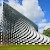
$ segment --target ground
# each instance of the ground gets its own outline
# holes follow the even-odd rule
[[[50,50],[50,45],[8,45],[10,46],[6,45],[8,46],[0,46],[0,50]]]

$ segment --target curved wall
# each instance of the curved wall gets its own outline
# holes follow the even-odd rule
[[[35,24],[27,18],[21,14],[17,11],[12,8],[10,8],[12,7],[7,4],[5,2],[3,5],[3,30],[2,35],[3,39],[2,37],[2,42],[5,44],[50,44],[50,38],[44,35],[37,32],[38,30],[38,28],[36,24]]]

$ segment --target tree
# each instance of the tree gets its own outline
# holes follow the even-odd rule
[[[49,28],[43,31],[44,36],[45,35],[49,37],[50,37],[50,28]]]

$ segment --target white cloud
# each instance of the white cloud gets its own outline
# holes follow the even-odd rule
[[[50,26],[50,24],[49,22],[48,24],[46,19],[42,19],[38,24],[39,29],[41,26],[41,28],[43,27],[47,28],[46,27]]]
[[[25,16],[32,20],[36,20],[41,19],[44,15],[44,14],[41,8],[38,3],[38,0],[31,0],[33,1],[29,0],[23,0],[23,2],[24,14]]]
[[[50,28],[50,23],[41,23],[44,24],[40,27],[42,28],[38,27],[41,28],[37,31],[40,33],[43,33],[43,30],[45,30],[49,28]]]
[[[22,7],[19,3],[18,5],[18,0],[16,0],[16,2],[13,0],[9,0],[9,4],[14,8],[27,17],[33,21],[33,20],[37,20],[43,18],[44,14],[44,13],[39,5],[38,0],[23,0],[22,3],[23,4]]]
[[[47,29],[50,28],[50,23],[49,22],[47,23],[46,19],[42,19],[42,20],[39,24],[38,22],[39,32],[42,33],[44,32],[42,31]]]
[[[43,19],[39,22],[43,23],[46,22],[46,19]]]
[[[50,23],[47,23],[45,27],[44,28],[45,30],[49,28],[50,28]]]
[[[39,23],[38,26],[41,27],[45,27],[46,25],[46,23]]]
[[[39,27],[45,27],[47,23],[46,22],[47,20],[46,19],[42,19],[38,24]]]
[[[43,34],[43,29],[39,29],[38,32]]]

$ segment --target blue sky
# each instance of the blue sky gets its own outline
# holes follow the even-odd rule
[[[43,18],[46,18],[48,23],[49,21],[50,23],[50,0],[39,0],[39,4],[44,12],[45,13],[45,17]]]
[[[40,8],[40,13],[39,14],[37,13],[37,16],[44,16],[44,17],[42,17],[42,19],[37,22],[35,22],[38,26],[40,31],[42,31],[43,29],[45,29],[45,28],[50,28],[50,0],[37,0],[38,1],[38,5],[36,1],[35,6],[33,5],[33,7],[36,7],[36,6],[39,5]],[[18,3],[22,6],[23,5],[22,2],[23,0],[18,0]],[[8,0],[4,0],[5,2],[10,2]],[[33,11],[33,10],[30,11],[30,10],[28,12],[31,12],[32,13],[36,12],[35,10],[34,12],[31,12],[31,11]],[[30,5],[32,5],[33,3],[31,2],[31,4]],[[0,6],[3,5],[0,3]],[[29,3],[30,0],[27,1]],[[29,7],[31,10],[32,8],[30,8],[31,6]],[[25,7],[25,4],[24,4],[24,7]],[[26,7],[26,10],[28,7]],[[31,19],[34,22],[34,20]],[[29,6],[29,4],[27,4]],[[37,10],[37,8],[35,8]],[[45,14],[43,15],[43,13]],[[35,17],[34,18],[36,20]],[[39,14],[41,14],[39,15]],[[15,0],[16,1],[16,0]],[[37,5],[36,4],[37,4]],[[26,11],[27,12],[27,11]],[[39,12],[39,11],[38,11]],[[31,15],[32,15],[32,14]],[[36,15],[35,15],[36,16]],[[38,17],[39,18],[39,17]]]
[[[18,2],[21,6],[22,4],[22,0],[19,0]],[[7,2],[9,1],[7,0],[3,0]]]
[[[44,27],[47,28],[47,27],[50,28],[49,24],[50,25],[49,22],[50,24],[50,0],[39,0],[39,4],[42,9],[44,13],[44,17],[46,20],[45,24],[46,23],[49,25],[47,25],[41,28],[43,29]]]

